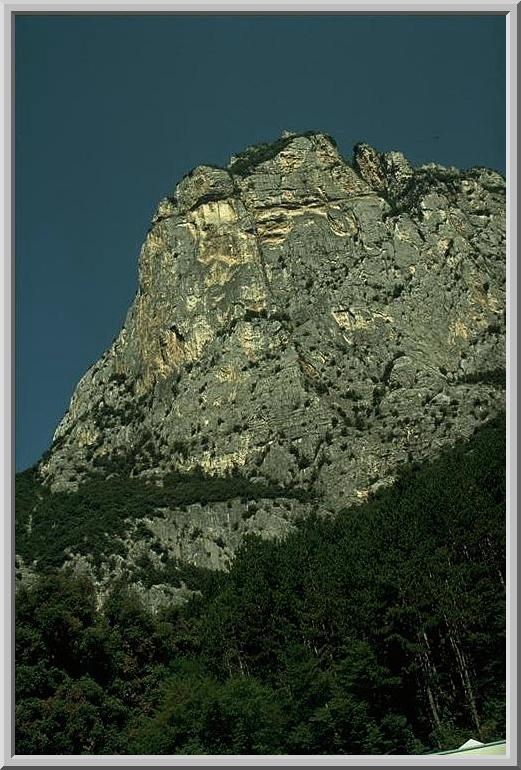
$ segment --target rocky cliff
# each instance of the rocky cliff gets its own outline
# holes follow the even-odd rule
[[[227,168],[198,166],[177,185],[174,195],[160,202],[140,253],[139,288],[123,328],[110,348],[80,381],[50,450],[37,469],[40,478],[51,491],[72,490],[93,474],[138,476],[159,484],[171,472],[243,479],[279,492],[246,502],[230,488],[230,499],[163,508],[145,520],[150,531],[170,554],[203,566],[224,567],[246,531],[283,535],[297,518],[312,510],[334,513],[389,483],[404,464],[429,457],[465,437],[504,406],[505,330],[505,182],[500,174],[480,167],[464,171],[432,164],[413,168],[400,152],[380,153],[364,143],[356,146],[350,163],[340,155],[332,138],[318,132],[301,135],[286,134],[274,144],[253,147],[233,158]],[[140,538],[129,529],[126,545],[131,556]]]

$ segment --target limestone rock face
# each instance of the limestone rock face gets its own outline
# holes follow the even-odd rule
[[[48,455],[39,466],[40,477],[54,490],[75,488],[90,473],[130,456],[133,474],[160,480],[167,472],[199,469],[213,476],[235,471],[248,478],[310,492],[316,500],[313,509],[334,513],[390,482],[403,464],[436,455],[442,448],[466,437],[504,406],[505,330],[505,183],[501,174],[481,168],[461,171],[432,164],[414,169],[399,152],[381,154],[367,145],[356,146],[352,164],[345,162],[328,136],[316,133],[304,135],[286,134],[273,145],[252,148],[235,157],[225,170],[201,165],[178,184],[174,196],[160,202],[141,251],[138,293],[112,346],[80,381]],[[234,551],[244,530],[241,514],[218,504],[205,506],[196,515],[203,535],[217,531],[223,548],[207,562],[222,567],[224,556]],[[273,501],[257,514],[259,532],[278,535],[311,506],[294,502],[289,512]],[[189,560],[193,555],[183,538],[180,513],[173,512],[156,528],[163,541]]]

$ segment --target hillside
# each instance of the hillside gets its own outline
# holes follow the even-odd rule
[[[213,571],[198,574],[200,595],[181,607],[172,604],[154,614],[124,580],[113,583],[101,609],[94,584],[69,570],[51,573],[20,589],[17,600],[17,753],[272,754],[407,754],[454,748],[473,736],[487,742],[505,737],[505,424],[502,416],[431,463],[405,469],[393,489],[384,489],[370,502],[344,510],[333,520],[310,518],[282,541],[250,537],[240,548],[229,572]]]
[[[20,577],[71,561],[106,587],[120,575],[133,576],[153,552],[156,567],[170,575],[173,562],[226,570],[246,534],[283,537],[312,511],[325,518],[391,484],[405,464],[433,458],[460,439],[467,439],[505,407],[505,183],[500,174],[480,167],[464,171],[431,164],[414,169],[399,152],[380,153],[364,143],[356,146],[350,162],[341,157],[332,138],[312,131],[304,135],[287,134],[273,144],[253,147],[232,158],[227,168],[198,166],[159,204],[140,254],[138,290],[123,327],[110,348],[80,381],[47,455],[22,482],[17,532]],[[155,588],[154,603],[173,598],[170,577]]]

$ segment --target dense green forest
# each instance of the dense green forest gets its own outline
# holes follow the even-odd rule
[[[105,473],[97,472],[90,477],[74,492],[57,492],[53,494],[37,480],[34,468],[19,474],[16,480],[16,553],[29,564],[36,561],[39,572],[61,567],[66,560],[66,551],[91,556],[96,567],[119,547],[124,552],[116,536],[123,536],[131,521],[154,515],[157,509],[239,498],[243,501],[277,498],[309,499],[309,494],[303,489],[288,489],[251,481],[236,474],[220,477],[205,476],[199,470],[188,473],[171,473],[164,478],[162,486],[123,474],[113,475],[114,466],[106,465]]]
[[[115,585],[100,609],[92,583],[57,568],[56,552],[49,554],[40,579],[18,590],[16,605],[16,753],[260,754],[420,753],[456,746],[471,736],[486,741],[505,737],[505,446],[504,417],[487,424],[468,444],[460,444],[431,464],[406,468],[394,487],[382,491],[362,506],[349,508],[334,520],[310,518],[282,542],[248,537],[227,573],[212,573],[201,594],[186,604],[151,614],[127,585]],[[41,493],[28,474],[19,479],[18,504],[23,525]],[[119,479],[115,497],[132,483]],[[99,495],[97,519],[103,523],[103,503]]]

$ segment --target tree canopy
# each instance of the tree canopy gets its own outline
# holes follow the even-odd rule
[[[282,541],[248,537],[229,569],[190,602],[151,613],[129,586],[115,584],[101,607],[90,581],[65,569],[52,570],[18,592],[16,606],[16,753],[273,754],[381,754],[418,753],[453,747],[471,735],[487,742],[505,735],[505,450],[504,417],[486,425],[470,442],[458,445],[434,462],[405,469],[394,486],[331,520],[313,517],[299,524],[297,530]],[[23,477],[17,496],[22,519],[32,504],[31,480]]]

